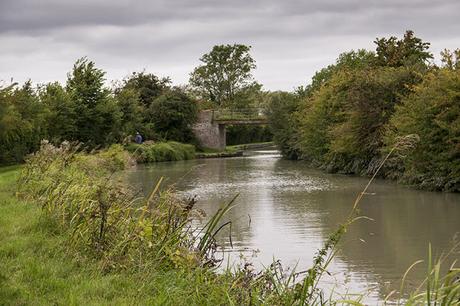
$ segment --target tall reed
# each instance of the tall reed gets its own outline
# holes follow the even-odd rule
[[[44,212],[56,220],[63,230],[70,233],[69,243],[100,259],[103,270],[117,268],[145,268],[159,263],[163,265],[187,267],[205,266],[215,263],[213,238],[219,230],[216,225],[230,206],[224,206],[223,211],[212,218],[213,222],[208,224],[204,230],[204,235],[194,235],[190,222],[194,213],[195,199],[184,200],[178,199],[170,189],[160,191],[159,182],[148,198],[135,198],[135,193],[120,182],[114,179],[116,171],[129,164],[129,156],[124,152],[106,150],[89,155],[78,152],[78,146],[63,144],[58,148],[44,141],[40,150],[29,158],[19,181],[18,194],[28,197],[41,205]]]

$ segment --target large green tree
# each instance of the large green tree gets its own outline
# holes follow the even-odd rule
[[[86,58],[80,58],[74,65],[72,72],[68,74],[66,90],[75,105],[75,109],[78,115],[76,119],[76,125],[75,138],[89,146],[106,145],[116,141],[119,138],[121,113],[118,105],[111,95],[109,89],[105,87],[105,72],[100,69],[96,68],[94,63]]]
[[[46,134],[48,139],[55,142],[60,142],[66,140],[72,140],[76,138],[76,126],[77,116],[76,105],[64,88],[57,82],[51,83],[42,86],[39,90],[39,95],[41,103],[45,106],[45,115],[44,113]]]
[[[134,90],[138,95],[140,101],[144,107],[148,108],[153,101],[155,99],[163,93],[167,89],[170,87],[171,81],[168,77],[161,78],[153,74],[144,71],[140,72],[134,72],[128,77],[123,80],[122,86],[114,91],[117,93],[122,90]]]
[[[148,111],[148,115],[158,136],[164,139],[173,140],[183,142],[189,142],[193,140],[193,133],[191,128],[194,122],[196,121],[198,108],[196,102],[181,90],[174,88],[165,92],[153,101]]]
[[[460,67],[447,64],[444,68],[430,72],[424,78],[423,82],[412,88],[412,93],[403,99],[402,104],[397,106],[395,115],[391,118],[391,124],[387,134],[387,147],[393,146],[399,136],[414,134],[418,135],[419,141],[415,149],[408,152],[399,162],[404,165],[404,169],[396,176],[405,181],[428,189],[460,192]]]
[[[37,96],[36,92],[32,86],[31,82],[27,81],[22,87],[18,87],[16,83],[0,89],[0,163],[12,163],[22,161],[25,155],[32,152],[38,147],[40,140],[46,134],[43,126],[44,116],[43,118],[44,109]]]
[[[165,92],[170,89],[170,79],[166,77],[161,78],[153,74],[144,71],[140,72],[135,72],[123,80],[121,86],[115,89],[115,96],[122,110],[123,115],[122,117],[123,135],[132,135],[137,131],[141,133],[145,139],[156,139],[158,134],[153,123],[149,110],[153,102]]]
[[[200,59],[202,65],[198,66],[191,74],[190,83],[198,92],[204,98],[212,101],[220,105],[230,105],[235,102],[235,99],[245,91],[254,86],[255,82],[253,78],[252,72],[256,67],[255,61],[250,54],[250,46],[240,44],[215,45],[210,52],[203,55]]]

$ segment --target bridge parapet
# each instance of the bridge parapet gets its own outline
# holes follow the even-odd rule
[[[241,122],[238,124],[251,124],[252,120],[256,124],[260,124],[267,121],[267,116],[263,113],[262,109],[254,108],[249,108],[247,109],[240,109],[236,110],[230,109],[221,109],[213,111],[213,120],[219,122],[231,123],[232,121]]]

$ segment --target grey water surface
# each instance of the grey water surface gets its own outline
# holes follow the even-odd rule
[[[270,264],[275,259],[280,259],[283,265],[302,271],[310,267],[315,254],[330,234],[347,218],[357,195],[367,183],[367,178],[324,173],[310,168],[304,162],[283,160],[276,150],[247,151],[244,157],[220,159],[207,159],[139,165],[127,173],[128,181],[144,193],[148,193],[161,176],[166,179],[165,185],[173,185],[182,197],[197,196],[198,202],[196,208],[204,210],[208,216],[237,194],[236,205],[225,218],[232,221],[232,248],[228,237],[228,230],[219,236],[219,243],[225,247],[226,261],[234,265],[246,260],[253,262],[255,269],[260,269]],[[426,259],[430,242],[435,256],[450,250],[456,233],[460,232],[460,194],[426,192],[397,185],[393,182],[376,180],[360,205],[360,214],[373,220],[361,219],[351,225],[340,245],[340,250],[330,267],[330,274],[323,281],[323,286],[338,293],[366,293],[365,303],[380,304],[388,293],[399,288],[402,277],[408,267],[418,259]],[[409,275],[405,286],[413,289],[423,281],[427,265],[422,262]],[[452,253],[445,264],[460,258],[460,254]]]

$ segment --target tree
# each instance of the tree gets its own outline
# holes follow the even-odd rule
[[[255,61],[249,53],[251,47],[239,44],[228,45],[217,45],[212,48],[211,52],[203,55],[200,60],[203,64],[195,68],[190,77],[190,83],[203,97],[212,101],[219,105],[230,104],[235,100],[236,95],[255,83],[251,71],[256,68]]]
[[[38,146],[41,139],[44,135],[43,122],[43,115],[44,109],[37,96],[36,92],[33,88],[31,82],[27,81],[22,87],[18,88],[16,83],[4,88],[0,88],[0,163],[11,163],[23,161],[25,155],[33,152]]]
[[[428,42],[424,42],[419,38],[415,36],[413,31],[409,30],[404,34],[404,38],[399,40],[393,36],[389,38],[377,38],[374,42],[377,46],[376,48],[377,58],[380,65],[385,66],[396,67],[420,64],[421,65],[426,65],[433,56],[428,50],[430,45]]]
[[[90,61],[86,58],[80,58],[74,65],[72,72],[68,74],[68,77],[66,89],[75,105],[76,112],[78,115],[76,119],[76,128],[75,139],[83,142],[90,146],[106,145],[115,141],[119,136],[119,128],[121,113],[115,99],[111,98],[110,91],[104,86],[105,74],[101,69],[96,68],[94,62]]]
[[[145,108],[141,102],[138,92],[134,89],[130,88],[125,88],[116,92],[115,97],[120,108],[122,114],[120,123],[121,129],[122,138],[130,135],[134,135],[136,132],[140,132],[143,137],[151,137],[149,131],[149,127],[144,124]]]
[[[457,49],[453,51],[453,52],[447,49],[445,49],[440,53],[441,57],[441,60],[445,68],[453,70],[458,69],[460,69],[460,49]]]
[[[152,102],[166,90],[170,87],[171,80],[168,77],[164,78],[160,78],[151,73],[147,73],[144,71],[140,72],[134,72],[130,77],[126,78],[123,82],[123,86],[115,91],[116,94],[121,90],[131,89],[137,92],[140,101],[144,107],[148,108]]]
[[[297,130],[296,132],[297,125],[296,118],[294,114],[299,106],[300,100],[302,97],[302,89],[300,89],[299,94],[294,94],[286,92],[272,92],[269,96],[269,101],[267,109],[267,114],[269,122],[269,126],[273,135],[274,140],[278,145],[283,155],[284,156],[290,159],[297,159],[299,156],[299,152],[295,147],[295,143],[297,140]]]
[[[183,142],[189,142],[193,140],[193,133],[191,127],[197,118],[198,107],[196,102],[183,92],[176,88],[174,88],[165,92],[152,102],[149,111],[149,116],[154,127],[155,132],[165,139]]]
[[[400,162],[404,165],[404,172],[398,174],[399,178],[408,183],[419,186],[425,189],[440,190],[456,192],[460,192],[460,105],[459,101],[460,93],[460,69],[452,69],[448,67],[432,71],[425,76],[423,82],[413,87],[413,92],[402,100],[402,104],[396,107],[396,111],[390,122],[390,128],[387,134],[387,145],[390,149],[396,141],[396,137],[414,134],[419,135],[419,141],[415,149],[408,152]]]
[[[58,82],[50,83],[40,88],[39,93],[40,100],[46,108],[45,116],[45,126],[47,138],[52,141],[61,142],[65,140],[70,140],[75,139],[76,131],[76,122],[77,118],[76,107],[74,102],[66,91]]]
[[[136,131],[140,132],[145,139],[155,139],[157,136],[149,110],[154,100],[161,96],[165,91],[169,90],[171,81],[168,77],[161,78],[153,74],[143,71],[133,73],[128,77],[124,79],[122,85],[114,90],[115,96],[121,109],[123,114],[122,119],[122,129],[124,135],[129,135],[135,133]]]
[[[397,68],[389,67],[379,67],[374,68],[340,71],[332,76],[329,82],[318,90],[298,107],[297,119],[299,123],[296,129],[298,135],[297,146],[303,158],[332,172],[341,172],[359,174],[368,174],[373,172],[380,159],[384,132],[389,121],[402,97],[408,94],[410,86],[420,81],[420,77],[404,67]]]
[[[324,85],[332,78],[334,74],[340,71],[345,70],[362,69],[372,67],[376,65],[376,55],[374,52],[363,49],[359,49],[357,52],[353,50],[348,52],[341,53],[334,64],[332,64],[320,70],[315,73],[310,84],[303,88],[299,88],[303,96],[310,96],[315,91],[319,89]]]

